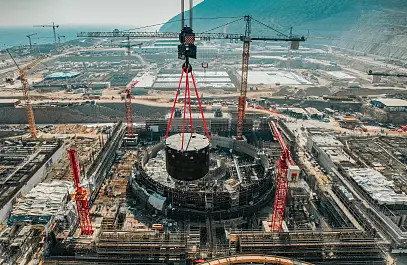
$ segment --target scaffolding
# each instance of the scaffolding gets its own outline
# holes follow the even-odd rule
[[[309,231],[278,233],[250,232],[230,232],[230,239],[231,248],[237,249],[233,255],[249,254],[267,254],[288,257],[319,264],[367,264],[382,265],[386,264],[383,257],[381,247],[388,248],[390,243],[367,236],[364,232],[354,229],[343,229],[326,232],[315,232]]]

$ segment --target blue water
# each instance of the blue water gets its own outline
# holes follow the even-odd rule
[[[14,46],[29,45],[28,39],[26,35],[34,33],[37,33],[37,35],[32,36],[32,43],[42,44],[53,43],[54,41],[53,36],[53,32],[52,28],[28,27],[0,27],[0,50]],[[65,36],[65,40],[61,37],[61,42],[72,40],[77,38],[77,33],[83,31],[112,31],[116,28],[123,30],[131,28],[135,26],[120,27],[114,26],[63,26],[63,25],[56,29],[57,34],[61,36]]]

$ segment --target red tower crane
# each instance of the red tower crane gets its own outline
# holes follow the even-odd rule
[[[286,205],[286,201],[288,192],[288,181],[294,180],[298,178],[300,170],[293,160],[288,146],[279,131],[275,122],[271,120],[270,125],[273,132],[274,137],[279,143],[282,149],[281,155],[279,161],[277,161],[277,166],[278,170],[276,180],[276,190],[274,202],[274,209],[270,226],[270,230],[273,232],[280,232],[283,224]]]
[[[136,81],[132,81],[130,85],[126,88],[125,102],[126,110],[127,131],[128,136],[133,137],[134,135],[133,127],[132,110],[132,104],[131,100],[132,98],[131,93],[131,89],[139,82],[137,79]]]
[[[76,150],[71,148],[68,152],[74,184],[75,188],[74,199],[75,199],[77,208],[79,221],[82,235],[92,235],[94,231],[91,224],[89,211],[88,198],[88,193],[86,189],[80,186],[80,174],[79,167],[76,155]]]

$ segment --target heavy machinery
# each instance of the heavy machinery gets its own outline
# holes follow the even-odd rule
[[[276,30],[249,16],[245,16],[225,24],[226,25],[239,21],[243,19],[246,23],[245,30],[245,34],[211,33],[194,33],[191,27],[186,26],[184,22],[184,8],[183,1],[181,1],[182,14],[181,25],[181,33],[175,32],[135,32],[114,30],[113,32],[81,32],[77,34],[77,37],[88,37],[95,38],[99,37],[104,38],[114,38],[118,37],[123,38],[178,38],[181,43],[178,47],[178,58],[182,59],[189,58],[196,59],[197,47],[192,43],[197,39],[205,40],[216,39],[221,39],[235,41],[243,41],[242,66],[242,71],[238,110],[237,139],[243,139],[243,124],[245,115],[248,73],[248,69],[250,53],[250,43],[253,41],[282,41],[291,42],[291,49],[294,50],[299,48],[299,42],[305,41],[305,37],[295,37],[286,35]],[[251,26],[252,20],[279,33],[280,36],[276,37],[251,37]],[[192,25],[192,12],[190,12],[190,26]],[[192,41],[191,45],[185,43]],[[188,61],[185,65],[190,65]]]
[[[78,152],[74,149],[69,149],[68,152],[73,180],[74,184],[75,190],[73,197],[76,203],[79,221],[80,226],[82,235],[92,235],[94,231],[91,223],[89,211],[88,198],[88,193],[87,189],[82,187],[80,183],[80,175],[79,166],[76,154]]]
[[[57,47],[57,39],[56,28],[59,28],[59,25],[55,25],[54,21],[51,26],[51,24],[45,25],[34,25],[34,27],[51,27],[53,30],[53,34],[54,40],[55,50]]]
[[[29,84],[26,75],[27,72],[35,67],[39,64],[46,58],[49,56],[42,56],[38,58],[24,67],[20,68],[12,55],[8,49],[7,51],[12,59],[17,68],[18,68],[19,74],[17,79],[20,79],[22,84],[23,91],[26,108],[27,114],[28,124],[29,122],[30,135],[32,138],[36,138],[37,136],[35,121],[34,114],[31,102],[31,100],[29,92]]]
[[[288,146],[283,137],[279,131],[277,125],[275,121],[270,121],[270,127],[273,133],[274,138],[278,141],[282,149],[280,158],[277,163],[276,190],[274,202],[274,210],[271,218],[270,229],[273,232],[279,232],[282,230],[282,226],[284,219],[285,210],[288,191],[288,185],[289,181],[296,181],[299,176],[300,170],[293,160]]]
[[[32,44],[31,37],[35,35],[37,35],[37,33],[31,33],[33,34],[29,34],[25,36],[29,39],[29,47],[31,51],[32,48]]]

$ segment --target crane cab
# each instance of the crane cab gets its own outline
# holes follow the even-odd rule
[[[299,180],[300,170],[300,168],[298,166],[294,165],[289,165],[288,168],[287,178],[289,182],[294,182]]]

